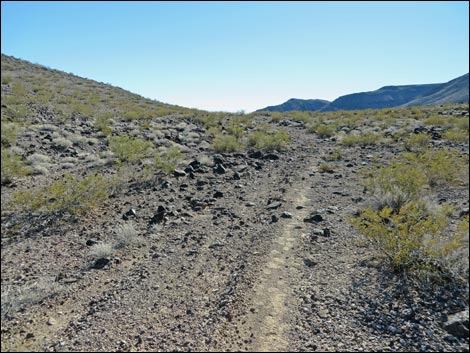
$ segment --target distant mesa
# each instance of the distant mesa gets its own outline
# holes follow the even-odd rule
[[[396,107],[408,107],[422,105],[437,105],[449,103],[461,103],[469,101],[469,73],[445,83],[393,86],[386,86],[374,91],[349,94],[340,97],[331,102],[325,100],[313,99],[304,100],[302,99],[290,99],[286,102],[279,105],[266,107],[257,111],[271,111],[284,112],[296,110],[303,111],[320,111],[324,112],[328,111],[349,110],[376,109]]]

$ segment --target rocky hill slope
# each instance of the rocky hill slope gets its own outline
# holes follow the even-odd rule
[[[468,351],[468,104],[355,112],[252,114],[207,113],[148,100],[123,90],[2,55],[1,309],[2,351]],[[366,237],[375,226],[386,234],[411,227],[428,232],[411,254],[401,251],[393,261]],[[378,223],[366,210],[377,210]]]

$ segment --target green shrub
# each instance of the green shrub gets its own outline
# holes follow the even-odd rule
[[[151,156],[154,152],[152,148],[153,146],[151,142],[136,137],[122,136],[113,136],[109,138],[109,145],[110,149],[118,159],[118,163],[128,162],[132,163],[140,160],[147,157]]]
[[[325,160],[330,161],[334,161],[341,160],[343,156],[343,152],[341,150],[337,149],[337,150],[330,151],[328,155],[325,158]]]
[[[406,143],[407,148],[422,148],[427,146],[431,140],[431,135],[427,134],[412,134]]]
[[[5,76],[1,79],[1,83],[4,84],[8,84],[12,82],[12,77],[10,76]]]
[[[452,236],[444,237],[443,232],[447,224],[447,218],[443,212],[434,213],[428,212],[422,201],[411,201],[402,206],[398,212],[388,207],[378,210],[366,209],[357,217],[352,219],[352,223],[359,229],[368,241],[384,255],[395,270],[402,271],[418,270],[423,269],[434,271],[439,270],[444,258],[452,251],[456,251],[463,245],[460,237]],[[436,251],[436,243],[441,243],[440,249]]]
[[[32,173],[32,168],[27,166],[22,158],[18,155],[14,153],[10,150],[2,146],[1,151],[1,184],[4,185],[12,182],[13,178],[27,175]]]
[[[282,113],[278,112],[274,112],[270,113],[270,115],[272,120],[277,122],[281,120],[282,120],[283,116]]]
[[[447,123],[447,118],[442,115],[431,115],[431,116],[427,118],[424,122],[425,125],[441,126],[445,126]]]
[[[55,181],[49,186],[39,190],[27,191],[21,191],[13,193],[13,205],[16,205],[26,210],[35,211],[41,211],[61,214],[66,213],[75,215],[85,213],[96,206],[108,197],[108,191],[112,184],[112,182],[99,175],[91,175],[80,179],[68,173],[59,180]]]
[[[243,136],[244,132],[244,128],[235,122],[232,122],[228,128],[227,127],[227,132],[231,135],[239,139]]]
[[[110,112],[105,112],[98,114],[98,115],[95,119],[93,126],[102,132],[103,134],[108,136],[111,135],[112,131],[110,126],[110,122],[112,115]]]
[[[288,117],[294,120],[306,123],[308,123],[311,121],[311,117],[309,112],[305,111],[290,111],[292,112],[287,112]]]
[[[443,138],[455,143],[465,142],[469,143],[469,134],[467,129],[467,131],[463,130],[451,129],[453,130],[448,130],[443,134]]]
[[[253,147],[257,149],[269,151],[272,150],[278,150],[286,147],[290,141],[290,137],[287,132],[283,128],[274,133],[259,130],[252,133],[248,136],[248,146]]]
[[[374,171],[368,182],[368,188],[371,189],[374,196],[378,198],[379,207],[386,206],[396,210],[402,207],[403,204],[418,197],[421,193],[422,189],[427,183],[427,178],[422,168],[414,163],[405,161],[399,157],[393,160],[390,166],[380,168],[378,171]]]
[[[308,130],[313,130],[318,136],[319,137],[323,138],[327,137],[331,137],[335,135],[335,130],[332,126],[325,124],[319,124]]]
[[[184,158],[183,154],[176,146],[172,146],[165,151],[162,155],[156,157],[154,161],[156,169],[163,172],[168,174],[174,172],[177,166],[177,163]]]
[[[422,169],[427,179],[427,183],[432,187],[444,184],[455,184],[466,180],[466,175],[468,172],[468,160],[465,158],[457,151],[443,148],[436,150],[429,148],[416,153],[402,153],[403,160],[409,163],[415,164]]]
[[[243,145],[237,137],[230,135],[223,135],[225,136],[220,136],[216,137],[213,141],[213,147],[216,152],[234,152],[239,151],[243,149]]]
[[[2,148],[9,147],[15,143],[16,139],[17,130],[15,125],[10,123],[10,124],[2,122],[1,123],[1,144]]]
[[[367,132],[356,135],[348,135],[343,138],[341,142],[346,146],[359,145],[363,146],[376,144],[379,140],[381,136],[379,134],[371,132]]]
[[[334,166],[330,164],[322,164],[319,166],[319,170],[322,172],[331,172],[335,170],[335,166]]]

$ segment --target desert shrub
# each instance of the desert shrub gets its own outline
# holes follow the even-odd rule
[[[2,148],[9,147],[14,144],[16,140],[17,130],[15,124],[1,122],[1,144]]]
[[[27,105],[20,104],[16,104],[3,109],[2,110],[2,114],[4,110],[4,112],[6,117],[13,121],[21,121],[25,119],[30,112],[30,110]]]
[[[200,123],[202,123],[206,130],[210,129],[212,127],[216,127],[220,125],[220,119],[217,115],[217,114],[210,113],[204,114],[205,113],[200,113],[196,116],[195,120]]]
[[[321,123],[317,125],[307,129],[310,131],[311,131],[315,132],[318,136],[319,137],[323,138],[327,137],[331,137],[335,135],[335,129],[330,125]]]
[[[137,137],[121,136],[113,136],[109,138],[109,145],[110,149],[118,159],[118,163],[128,162],[132,163],[138,161],[142,159],[150,156],[153,154],[152,143],[143,139]]]
[[[337,149],[337,150],[330,151],[328,155],[326,157],[325,155],[325,160],[330,161],[334,161],[341,160],[343,156],[343,152],[341,150]]]
[[[469,127],[469,118],[467,117],[461,117],[456,120],[455,125],[454,127],[461,130],[466,130],[468,135]]]
[[[465,158],[457,151],[445,148],[441,148],[436,150],[430,148],[422,150],[417,153],[403,153],[402,156],[404,161],[417,165],[422,169],[427,179],[427,183],[432,187],[444,184],[455,184],[466,180],[466,175],[468,172],[468,160]]]
[[[61,214],[65,213],[74,214],[82,214],[95,207],[107,197],[111,182],[98,175],[90,175],[81,179],[67,173],[59,180],[54,181],[51,185],[38,190],[26,191],[21,191],[13,193],[13,200],[12,204],[21,207],[26,210],[35,211],[41,211]]]
[[[99,114],[98,114],[94,121],[93,125],[96,129],[100,130],[103,134],[107,136],[111,135],[112,132],[110,124],[112,115],[110,112],[104,112]]]
[[[12,82],[12,77],[10,76],[4,76],[3,78],[2,76],[1,83],[4,84],[8,84]]]
[[[272,120],[277,122],[281,120],[282,120],[283,116],[282,113],[278,112],[274,112],[270,113],[270,115]]]
[[[378,171],[374,171],[368,181],[368,187],[376,198],[378,207],[387,206],[395,210],[400,208],[407,202],[417,198],[420,194],[424,185],[428,182],[423,170],[415,163],[403,161],[401,158],[395,158],[392,162],[390,166],[382,167]]]
[[[37,304],[44,300],[44,299],[57,293],[62,289],[60,284],[56,282],[54,278],[42,277],[35,281],[20,286],[16,285],[14,286],[2,285],[1,304],[1,316],[2,320],[6,317],[23,310],[25,307]]]
[[[334,166],[330,164],[322,164],[319,166],[319,170],[322,172],[331,172],[335,170],[335,166]]]
[[[363,146],[376,144],[380,139],[381,135],[376,133],[370,132],[367,132],[356,135],[348,135],[343,138],[341,142],[346,146],[359,145]]]
[[[229,135],[225,135],[221,136],[217,136],[213,141],[213,147],[216,152],[234,152],[239,151],[243,149],[243,146],[239,139],[235,136]]]
[[[352,219],[352,223],[360,230],[366,239],[385,256],[391,266],[398,271],[428,270],[432,272],[437,271],[443,271],[444,259],[451,253],[459,250],[463,245],[461,237],[444,233],[447,223],[447,216],[442,212],[432,213],[427,210],[422,201],[410,201],[402,206],[398,211],[388,207],[378,210],[368,208],[362,211],[358,217]]]
[[[244,132],[244,128],[235,122],[232,122],[228,128],[227,127],[227,132],[231,135],[239,139],[243,136]]]
[[[116,234],[116,239],[115,248],[122,248],[133,244],[137,244],[139,241],[138,237],[138,233],[132,224],[125,223],[127,224],[122,225],[117,228],[115,232]]]
[[[450,140],[448,141],[458,143],[463,142],[469,142],[469,135],[468,131],[455,129],[450,129],[452,130],[448,130],[441,136],[445,139]]]
[[[57,147],[61,149],[66,149],[72,146],[73,144],[73,142],[63,137],[57,137],[52,140],[52,143]]]
[[[84,116],[92,116],[94,112],[94,110],[91,106],[80,103],[76,103],[71,105],[72,112],[80,114]]]
[[[292,111],[287,113],[288,117],[294,120],[306,123],[308,123],[311,121],[311,117],[309,112],[305,111]]]
[[[248,146],[253,147],[257,149],[269,151],[274,150],[285,148],[290,141],[290,137],[288,133],[283,129],[274,132],[258,130],[248,135]]]
[[[412,134],[408,139],[407,143],[406,141],[406,146],[409,148],[419,148],[426,147],[429,143],[431,140],[431,135],[427,134]]]
[[[184,158],[184,154],[175,146],[171,146],[171,147],[167,149],[160,155],[156,157],[154,161],[156,169],[163,172],[168,174],[173,172],[176,169],[178,162]]]
[[[9,149],[2,147],[1,152],[1,184],[3,185],[11,183],[14,177],[18,177],[30,174],[32,173],[32,168],[27,166],[22,157],[21,157]]]
[[[442,126],[446,126],[448,122],[447,121],[447,117],[440,115],[434,114],[436,115],[432,115],[425,120],[424,123],[426,125]]]
[[[99,243],[93,245],[90,250],[90,255],[93,260],[97,260],[103,258],[108,258],[112,256],[114,252],[114,248],[112,244],[110,243]]]
[[[23,97],[27,94],[27,90],[24,87],[23,83],[19,81],[15,81],[13,84],[12,89],[12,96],[19,98]]]

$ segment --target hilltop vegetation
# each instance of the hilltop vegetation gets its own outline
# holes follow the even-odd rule
[[[363,110],[232,113],[203,111],[165,104],[104,84],[2,55],[1,163],[2,295],[2,351],[31,349],[71,351],[82,350],[321,350],[425,350],[460,351],[469,348],[462,319],[454,326],[453,315],[468,312],[468,211],[469,103]]]

